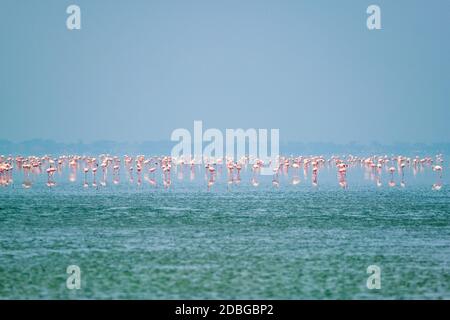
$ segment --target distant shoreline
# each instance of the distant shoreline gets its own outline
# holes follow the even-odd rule
[[[36,139],[27,141],[14,142],[7,140],[0,140],[0,154],[5,155],[13,154],[26,156],[36,154],[103,154],[107,153],[112,154],[122,154],[137,155],[142,154],[155,155],[170,154],[171,149],[177,143],[169,141],[119,142],[102,140],[88,143],[81,142],[73,143],[69,143],[57,142],[53,140]],[[280,142],[280,153],[285,155],[296,154],[301,154],[308,155],[313,154],[326,156],[347,154],[358,155],[365,155],[369,154],[380,155],[407,154],[411,156],[429,154],[429,155],[441,153],[445,155],[450,155],[450,142],[436,143],[404,143],[382,144],[377,142],[363,143],[353,143],[341,144],[321,142]]]

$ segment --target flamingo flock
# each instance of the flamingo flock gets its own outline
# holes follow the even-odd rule
[[[40,175],[47,175],[46,184],[50,189],[58,185],[56,175],[60,175],[64,170],[68,170],[70,183],[76,183],[77,173],[81,172],[83,177],[82,186],[86,188],[91,187],[96,188],[105,187],[112,181],[113,185],[119,185],[122,169],[128,182],[139,186],[145,182],[154,187],[161,185],[166,189],[170,188],[173,176],[183,181],[185,173],[189,173],[190,180],[194,180],[197,174],[204,174],[205,184],[208,190],[212,188],[224,172],[228,186],[242,184],[241,172],[244,171],[250,174],[249,182],[251,186],[256,187],[260,185],[261,172],[263,168],[269,168],[273,171],[272,186],[277,189],[281,183],[281,177],[290,184],[297,185],[303,181],[314,187],[318,187],[320,173],[322,169],[336,170],[337,184],[344,189],[348,188],[347,172],[355,167],[363,168],[367,178],[373,181],[377,187],[383,186],[385,176],[387,186],[396,187],[396,176],[400,180],[399,187],[406,187],[405,171],[410,170],[414,176],[426,170],[432,170],[435,175],[435,182],[432,186],[432,190],[438,190],[442,188],[443,165],[444,157],[440,154],[433,157],[378,156],[360,157],[351,155],[345,156],[332,156],[328,158],[321,156],[278,156],[274,162],[245,156],[237,160],[230,157],[197,159],[190,157],[183,157],[159,156],[147,157],[143,155],[133,156],[126,155],[122,157],[107,155],[101,155],[97,157],[74,155],[64,155],[57,157],[46,155],[41,157],[35,156],[0,156],[0,186],[10,186],[13,182],[14,172],[22,172],[22,188],[30,189]]]

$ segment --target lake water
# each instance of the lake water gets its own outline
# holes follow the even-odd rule
[[[255,188],[244,173],[240,185],[228,185],[224,177],[208,190],[204,176],[199,172],[192,182],[187,175],[181,181],[174,172],[171,188],[153,187],[144,180],[140,186],[130,183],[124,175],[118,185],[82,188],[82,173],[75,182],[70,183],[64,174],[56,176],[57,186],[48,189],[45,184],[46,177],[38,177],[30,190],[22,188],[22,176],[17,174],[12,185],[0,188],[0,298],[39,299],[204,299],[418,299],[450,299],[450,196],[447,179],[439,191],[430,189],[436,174],[429,169],[414,176],[410,168],[405,173],[406,187],[395,186],[391,188],[386,185],[388,174],[379,188],[363,168],[349,169],[347,190],[338,186],[335,170],[325,167],[319,174],[319,186],[311,186],[311,178],[302,176],[300,185],[289,184],[289,177],[281,177],[279,189],[272,186],[272,177],[261,177],[260,185]],[[81,290],[66,289],[66,267],[77,264],[81,270]],[[368,265],[378,265],[381,269],[381,290],[369,290],[366,285]]]

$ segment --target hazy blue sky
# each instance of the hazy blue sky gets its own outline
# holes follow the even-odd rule
[[[108,140],[125,141],[168,140],[173,129],[184,127],[192,130],[193,120],[202,120],[206,128],[279,128],[281,141],[366,142],[450,142],[450,1],[399,1],[316,1],[207,0],[203,1],[103,1],[97,0],[47,1],[0,0],[0,138],[16,141],[35,138],[52,139],[62,142]],[[366,26],[366,9],[371,3],[381,6],[382,30],[370,32]],[[66,27],[66,7],[74,3],[81,7],[82,30],[69,31]]]

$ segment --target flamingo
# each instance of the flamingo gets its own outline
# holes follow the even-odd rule
[[[53,175],[56,170],[54,167],[50,166],[50,167],[46,169],[46,171],[48,175],[47,182],[47,186],[50,187],[55,186],[56,184],[53,180]]]
[[[87,174],[89,170],[89,169],[90,168],[86,167],[83,169],[84,173],[84,180],[83,187],[86,187],[84,188],[88,187],[87,178]]]
[[[434,170],[437,174],[437,179],[436,183],[433,184],[432,189],[435,190],[441,190],[442,186],[442,166],[438,165],[435,165],[433,168],[433,172]]]
[[[119,185],[119,172],[120,168],[117,164],[113,166],[113,184],[117,185],[118,183]]]
[[[315,188],[318,184],[318,178],[317,180],[318,173],[318,169],[316,166],[314,169],[313,167],[312,180],[312,184]]]
[[[252,167],[253,171],[253,175],[251,179],[251,182],[252,186],[257,187],[259,186],[259,181],[258,183],[257,175],[259,171],[259,165],[260,165],[257,161]]]
[[[400,185],[401,187],[405,187],[406,185],[404,179],[404,169],[406,165],[404,164],[406,163],[401,163],[400,166],[401,180]]]
[[[273,170],[274,174],[273,176],[272,185],[277,188],[279,187],[279,181],[278,174],[279,168],[274,168]]]
[[[396,185],[394,180],[393,175],[396,170],[395,167],[390,166],[388,170],[389,170],[390,174],[390,180],[388,184],[390,187],[394,187]]]
[[[93,168],[92,169],[93,177],[93,181],[92,185],[93,187],[97,187],[96,177],[96,173],[98,168],[97,166]]]
[[[84,172],[83,186],[88,187],[88,173],[92,170],[93,179],[92,186],[97,188],[97,179],[96,175],[100,166],[102,171],[101,185],[106,186],[107,175],[109,164],[113,171],[113,184],[119,184],[121,161],[132,183],[133,181],[133,170],[136,170],[138,186],[143,178],[156,187],[155,173],[161,168],[164,185],[167,189],[171,184],[171,168],[174,167],[179,179],[183,181],[184,167],[190,165],[191,180],[195,179],[196,164],[195,157],[183,158],[178,158],[167,156],[152,157],[147,159],[141,155],[136,157],[126,156],[122,159],[116,156],[102,155],[97,158],[89,156],[69,155],[60,155],[56,157],[45,156],[12,157],[0,156],[0,186],[13,185],[13,178],[14,168],[23,173],[22,187],[28,190],[35,182],[35,177],[47,173],[47,186],[52,187],[56,185],[54,172],[62,174],[65,170],[69,170],[69,181],[74,182],[79,168]],[[326,160],[321,156],[296,156],[290,155],[289,157],[277,156],[277,167],[273,169],[272,184],[275,188],[280,186],[280,175],[291,175],[290,182],[294,185],[300,183],[300,170],[302,166],[306,178],[310,165],[312,174],[312,186],[317,186],[318,171],[323,168],[329,168],[336,165],[339,184],[342,188],[347,188],[346,173],[358,167],[363,169],[366,178],[375,181],[377,187],[382,187],[381,177],[384,170],[389,174],[388,186],[395,187],[394,174],[398,170],[399,186],[405,187],[405,171],[409,166],[414,174],[419,174],[430,168],[436,173],[436,181],[432,186],[432,190],[440,190],[442,185],[443,159],[442,155],[419,157],[408,157],[401,155],[388,157],[375,155],[367,157],[360,157],[352,155],[332,156]],[[262,167],[266,165],[262,159],[246,156],[236,160],[229,156],[222,158],[208,157],[203,159],[205,166],[197,166],[200,172],[205,169],[205,179],[209,189],[221,179],[222,169],[227,175],[226,183],[229,185],[241,183],[241,173],[251,170],[250,184],[256,187],[260,184],[258,180]],[[269,167],[273,161],[268,161]]]
[[[292,165],[293,170],[294,168],[293,174],[292,181],[291,181],[293,185],[296,185],[300,183],[300,179],[298,171],[299,171],[299,167],[300,167],[298,163],[296,162],[295,161]]]
[[[102,187],[106,186],[107,174],[107,168],[108,164],[107,161],[104,160],[101,164],[102,172],[102,179],[100,183]]]
[[[338,162],[339,185],[344,189],[348,188],[347,187],[346,174],[348,165],[342,162]]]

